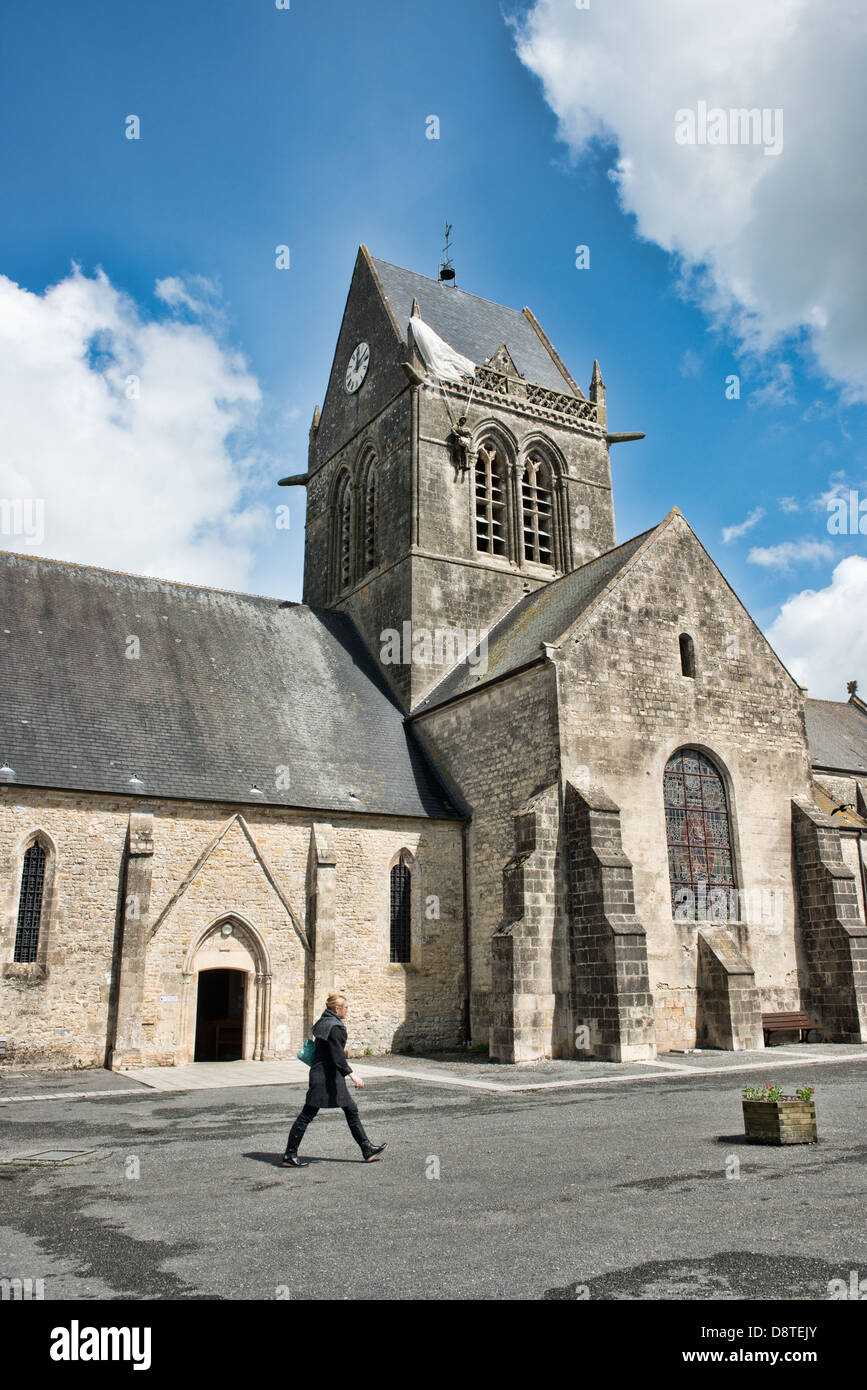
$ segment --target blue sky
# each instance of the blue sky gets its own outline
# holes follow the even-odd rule
[[[297,599],[301,596],[303,496],[293,489],[289,531],[273,526],[277,477],[305,469],[309,417],[322,398],[357,247],[363,240],[377,256],[435,276],[446,217],[454,224],[454,256],[460,287],[513,307],[531,306],[579,382],[588,387],[595,356],[606,379],[611,429],[646,431],[647,439],[612,450],[618,540],[628,539],[678,505],[761,627],[767,630],[790,595],[829,590],[826,609],[804,608],[804,622],[825,630],[833,614],[836,641],[804,668],[812,693],[844,698],[845,679],[867,675],[863,636],[852,642],[851,597],[841,600],[831,581],[836,566],[849,556],[867,557],[867,535],[828,536],[825,495],[832,487],[865,489],[863,344],[842,330],[815,361],[808,324],[765,337],[763,352],[746,351],[743,320],[715,310],[713,294],[683,289],[678,227],[666,227],[649,195],[626,193],[609,174],[643,120],[639,97],[608,112],[551,70],[547,43],[566,24],[568,44],[595,46],[599,67],[630,61],[595,17],[557,0],[536,6],[443,0],[435,7],[380,0],[293,0],[287,12],[267,0],[153,0],[140,6],[49,2],[5,9],[0,30],[0,170],[6,212],[0,223],[0,274],[35,297],[68,278],[74,262],[88,280],[101,268],[112,293],[128,296],[125,331],[143,341],[148,323],[183,326],[190,350],[223,354],[212,375],[244,373],[245,391],[234,431],[215,423],[214,503],[238,515],[233,521],[196,507],[209,488],[206,448],[180,499],[170,547],[158,544],[179,467],[161,454],[153,475],[158,507],[139,476],[127,506],[102,525],[101,502],[127,471],[149,472],[148,444],[113,461],[111,446],[89,473],[86,452],[76,452],[81,506],[58,504],[39,553],[70,559],[129,568]],[[51,504],[69,424],[33,438],[25,421],[17,437],[34,452],[25,470],[19,454],[8,467]],[[634,140],[645,189],[670,176],[672,148],[655,157]],[[509,16],[525,23],[533,11],[536,39],[522,63]],[[783,658],[798,662],[797,621],[776,629]],[[776,216],[795,225],[816,211],[792,200]],[[159,281],[177,285],[199,307],[186,309],[177,291],[154,294]],[[752,98],[762,106],[780,104],[773,82]],[[275,269],[276,245],[290,246],[291,270]],[[725,399],[726,376],[740,375],[740,400]],[[141,118],[141,139],[124,138],[128,115]],[[590,270],[574,266],[578,244],[590,246]],[[769,285],[781,260],[773,250],[762,266]],[[440,140],[424,137],[429,114],[440,118]],[[684,103],[667,90],[657,98],[667,112]],[[724,542],[723,532],[752,518],[751,529]],[[834,239],[816,242],[816,256],[834,257]],[[737,279],[737,261],[718,273],[717,285]],[[779,294],[765,316],[779,329]],[[224,562],[234,538],[244,563]],[[38,349],[56,340],[56,317]],[[0,537],[0,545],[22,550],[19,538]],[[222,527],[220,545],[206,543],[213,527]],[[853,592],[867,596],[859,567]],[[736,241],[725,227],[726,255]]]

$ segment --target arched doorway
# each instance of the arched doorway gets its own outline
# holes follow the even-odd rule
[[[267,949],[255,928],[235,912],[217,919],[192,942],[183,967],[180,1030],[177,1064],[209,1060],[263,1060],[271,1056],[271,967]]]
[[[194,1060],[198,1062],[242,1060],[244,1054],[244,1024],[247,975],[241,970],[219,968],[200,971],[198,980]]]

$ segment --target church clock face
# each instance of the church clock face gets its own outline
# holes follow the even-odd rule
[[[354,350],[350,358],[345,377],[345,388],[348,393],[353,394],[360,388],[366,376],[370,362],[370,348],[368,342],[360,342]]]

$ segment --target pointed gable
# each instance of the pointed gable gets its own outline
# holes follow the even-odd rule
[[[506,344],[503,342],[487,364],[494,370],[512,377],[519,377],[520,375]]]
[[[496,680],[545,659],[545,646],[561,646],[621,581],[626,582],[629,570],[674,526],[678,531],[678,538],[695,547],[751,626],[757,638],[792,684],[798,686],[676,507],[657,526],[520,599],[488,633],[487,667],[482,673],[477,651],[454,668],[419,706],[417,712],[425,712],[458,697],[469,694]]]

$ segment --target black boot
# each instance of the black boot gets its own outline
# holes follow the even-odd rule
[[[387,1146],[387,1142],[377,1146],[372,1144],[368,1141],[362,1148],[363,1157],[365,1162],[375,1161]]]
[[[290,1166],[298,1168],[309,1166],[309,1161],[299,1158],[297,1150],[287,1150],[282,1160],[281,1166]]]
[[[318,1108],[305,1105],[293,1124],[288,1136],[282,1166],[303,1167],[308,1165],[308,1161],[298,1159],[298,1148],[312,1119],[318,1114]]]

